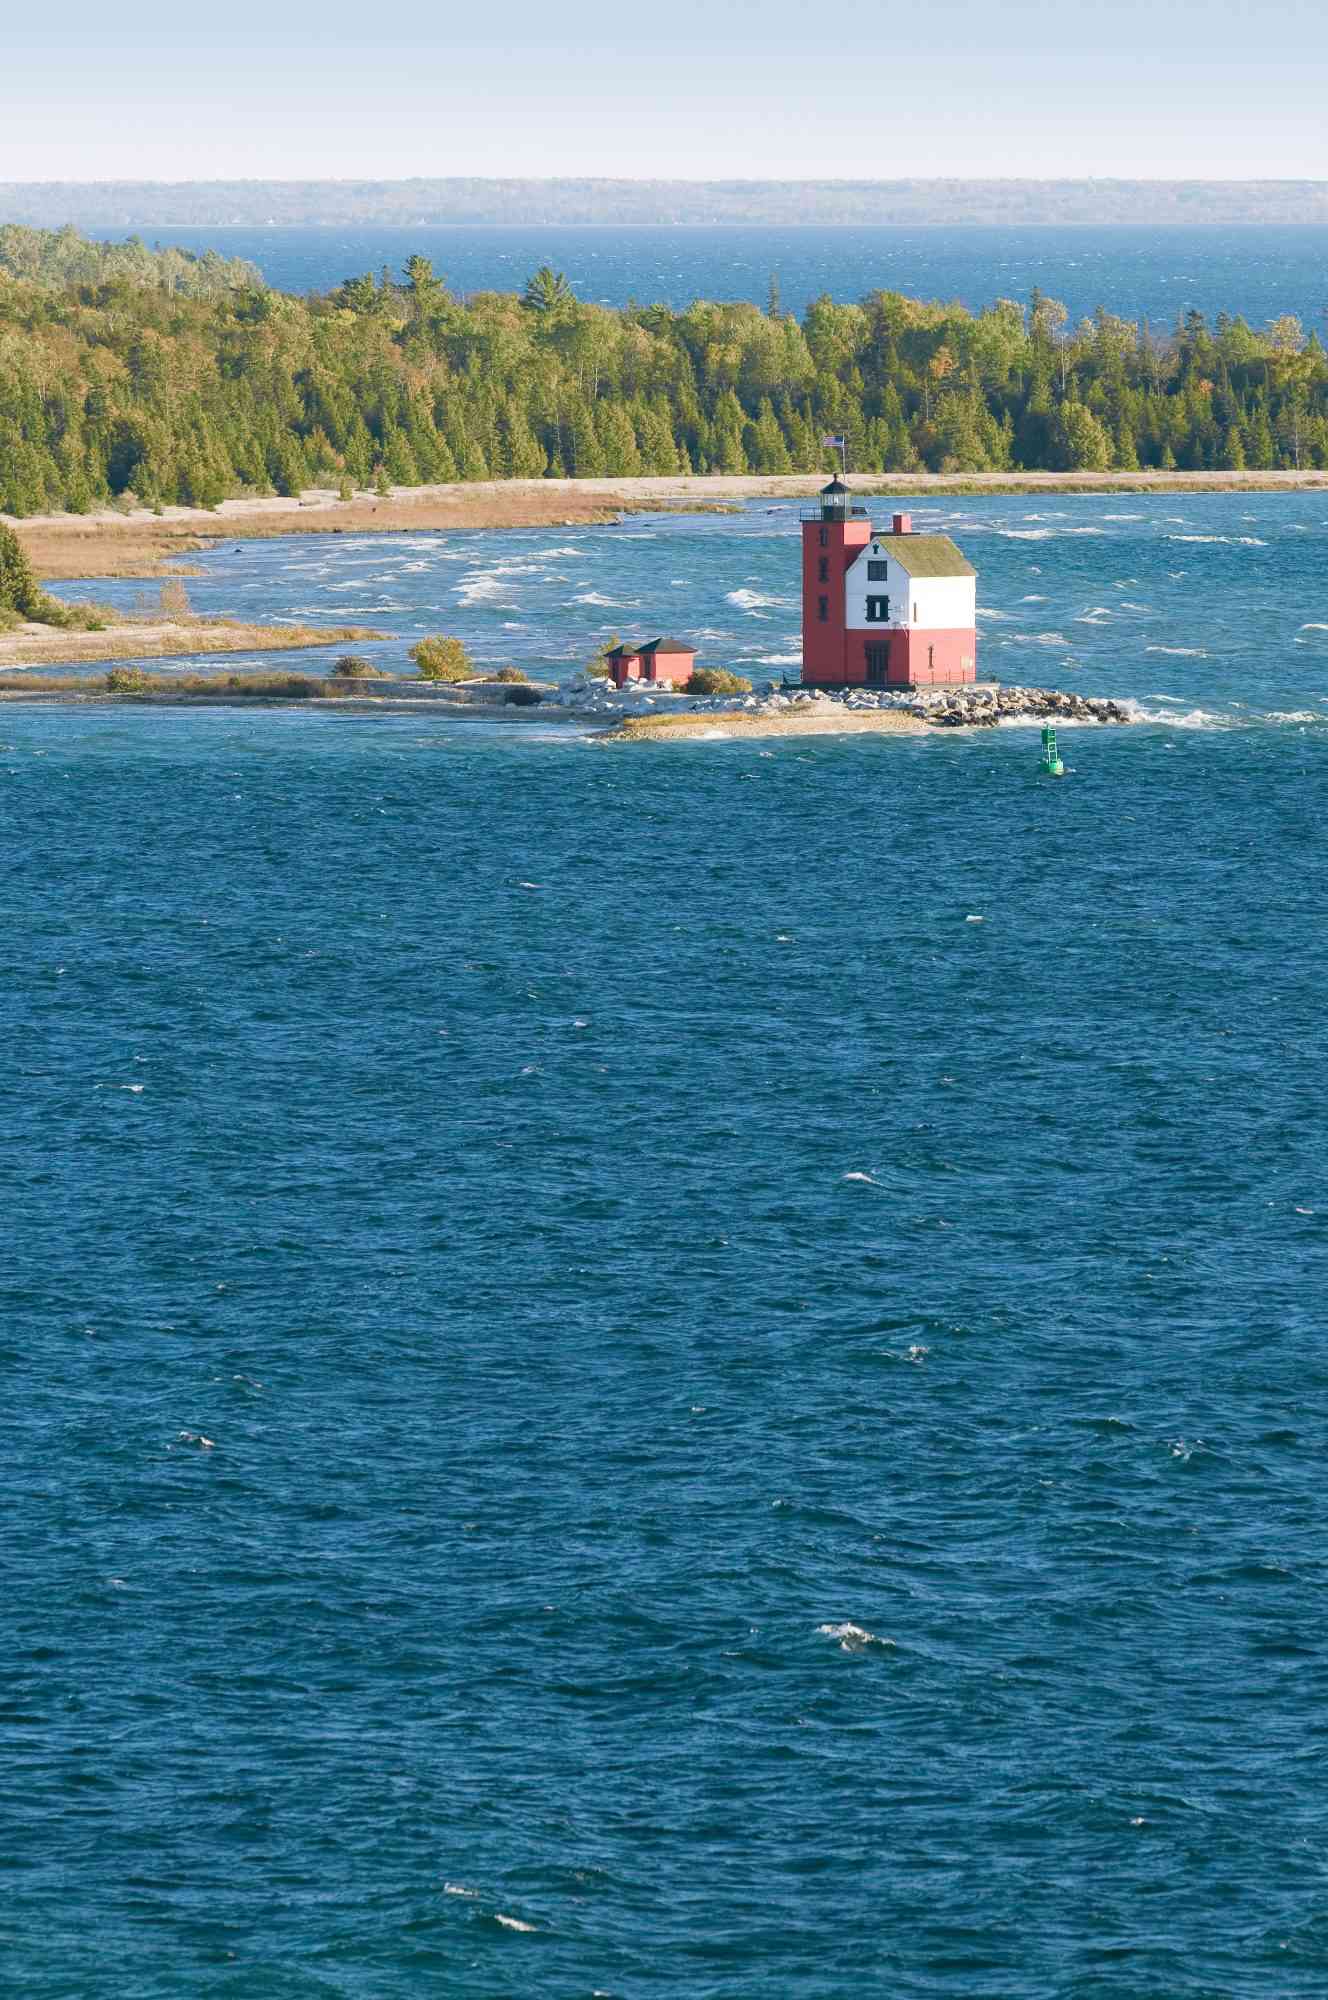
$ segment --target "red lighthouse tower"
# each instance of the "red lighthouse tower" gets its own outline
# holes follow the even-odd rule
[[[947,535],[913,532],[910,516],[897,512],[888,528],[872,527],[866,509],[852,507],[846,484],[835,478],[821,491],[817,508],[803,517],[803,686],[829,689],[855,686],[912,687],[972,683],[976,670],[976,572]]]
[[[866,510],[852,507],[849,489],[836,477],[820,492],[818,508],[802,516],[803,653],[802,676],[804,685],[842,684],[845,678],[846,624],[845,573],[871,537],[871,525]]]

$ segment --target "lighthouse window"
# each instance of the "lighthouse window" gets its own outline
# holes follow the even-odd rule
[[[823,526],[819,530],[819,545],[823,548],[828,547],[828,529]]]
[[[817,604],[817,616],[819,622],[827,622],[828,616],[828,597],[823,595],[818,597]]]
[[[867,566],[867,574],[869,582],[882,582],[888,580],[888,564],[885,560],[875,561],[869,560]]]
[[[821,582],[828,582],[828,558],[824,557],[819,559],[818,574],[818,580]]]
[[[868,622],[886,622],[889,618],[889,596],[868,596],[866,602],[866,617]]]

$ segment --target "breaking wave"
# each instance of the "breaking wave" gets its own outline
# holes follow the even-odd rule
[[[1241,546],[1268,547],[1267,541],[1251,536],[1233,536],[1189,533],[1167,535],[1166,540],[1183,543],[1220,544]]]
[[[895,1647],[895,1640],[881,1637],[858,1625],[850,1622],[822,1624],[816,1628],[818,1634],[837,1641],[843,1652],[860,1652],[872,1649],[886,1649]]]
[[[768,595],[745,588],[739,589],[726,593],[725,601],[749,613],[765,609],[792,609],[792,601],[787,598],[774,595]]]

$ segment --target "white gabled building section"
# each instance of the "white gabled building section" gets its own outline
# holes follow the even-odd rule
[[[906,563],[911,555],[916,563],[925,550],[928,570],[947,559],[933,546],[945,538],[936,537],[877,535],[865,546],[847,571],[845,579],[845,625],[848,630],[901,629],[969,630],[976,625],[976,576],[956,549],[952,574],[916,574]]]

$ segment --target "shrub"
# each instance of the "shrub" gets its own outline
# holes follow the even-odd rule
[[[178,619],[192,617],[192,607],[187,588],[179,578],[172,577],[161,583],[159,595],[160,610],[167,618]]]
[[[461,640],[443,634],[416,642],[409,650],[409,657],[416,665],[420,678],[430,681],[452,683],[466,680],[474,677],[474,668],[469,655]]]
[[[495,678],[499,683],[516,684],[522,684],[528,682],[528,676],[524,671],[514,665],[507,665],[498,670]]]
[[[41,619],[41,605],[47,601],[37,585],[25,551],[12,530],[0,523],[0,609],[12,611],[27,619]]]
[[[749,680],[728,670],[711,668],[701,668],[694,670],[684,689],[687,694],[707,696],[750,693],[752,684]]]
[[[386,671],[361,656],[347,654],[339,657],[333,665],[332,674],[335,678],[361,680],[387,678]]]
[[[118,667],[110,670],[105,677],[106,691],[113,694],[135,694],[147,692],[151,686],[151,678],[143,669],[135,667]]]
[[[515,685],[510,687],[505,697],[506,705],[531,706],[539,704],[542,700],[542,694],[539,689],[526,685]]]
[[[587,676],[591,678],[608,678],[610,671],[607,661],[606,655],[623,643],[619,635],[615,633],[605,640],[596,653],[587,664],[585,670]]]

